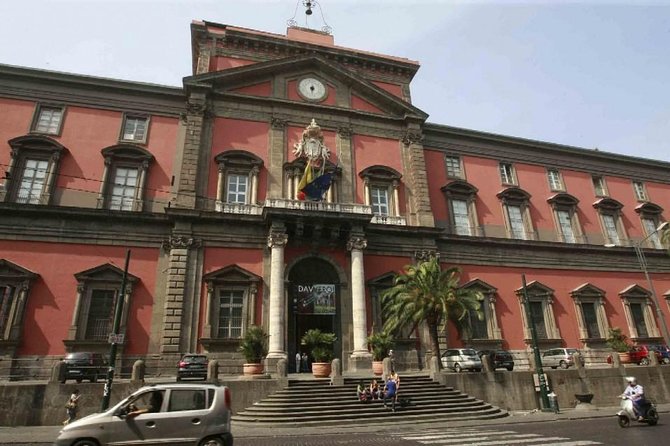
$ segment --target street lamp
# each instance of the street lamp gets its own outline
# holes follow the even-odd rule
[[[670,226],[670,222],[667,221],[660,224],[656,229],[634,245],[634,247],[638,261],[647,281],[649,287],[656,311],[657,317],[660,321],[664,340],[666,345],[670,344],[670,336],[667,325],[658,300],[653,283],[648,272],[646,259],[642,249],[642,245],[646,240],[664,230]]]

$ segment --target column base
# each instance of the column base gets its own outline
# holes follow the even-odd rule
[[[265,359],[264,364],[265,373],[272,375],[273,377],[277,377],[282,374],[278,370],[277,365],[280,360],[284,360],[287,365],[287,357],[286,353],[278,352],[272,352],[267,355]]]
[[[367,372],[372,373],[372,355],[368,352],[364,352],[368,354],[365,354],[355,352],[349,357],[349,371],[356,372]]]

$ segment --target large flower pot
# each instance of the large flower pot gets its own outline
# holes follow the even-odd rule
[[[383,361],[372,361],[372,368],[373,374],[377,376],[381,376],[383,373]]]
[[[246,363],[244,364],[243,365],[243,371],[244,375],[256,375],[263,374],[264,369],[264,365],[261,363]]]
[[[619,359],[621,364],[627,364],[631,362],[630,352],[618,352]]]
[[[314,377],[319,378],[329,377],[331,373],[331,362],[324,363],[314,362],[312,365],[312,372]]]

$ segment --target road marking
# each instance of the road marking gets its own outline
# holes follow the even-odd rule
[[[604,443],[587,440],[573,440],[567,437],[547,436],[532,433],[522,434],[515,431],[478,430],[472,428],[454,429],[439,430],[435,429],[413,434],[393,433],[393,436],[427,445],[470,446],[507,446],[511,445],[538,446],[580,446],[601,445]]]

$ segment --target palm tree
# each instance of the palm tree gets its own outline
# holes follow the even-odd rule
[[[469,332],[471,312],[475,312],[478,318],[483,319],[480,301],[483,297],[480,292],[459,287],[461,269],[454,266],[443,271],[436,256],[415,265],[406,265],[402,273],[397,274],[394,280],[394,286],[382,292],[382,303],[385,320],[384,331],[391,333],[408,326],[413,330],[424,320],[428,327],[432,351],[439,359],[438,331],[440,327],[446,332],[449,319],[455,323],[461,334]]]

